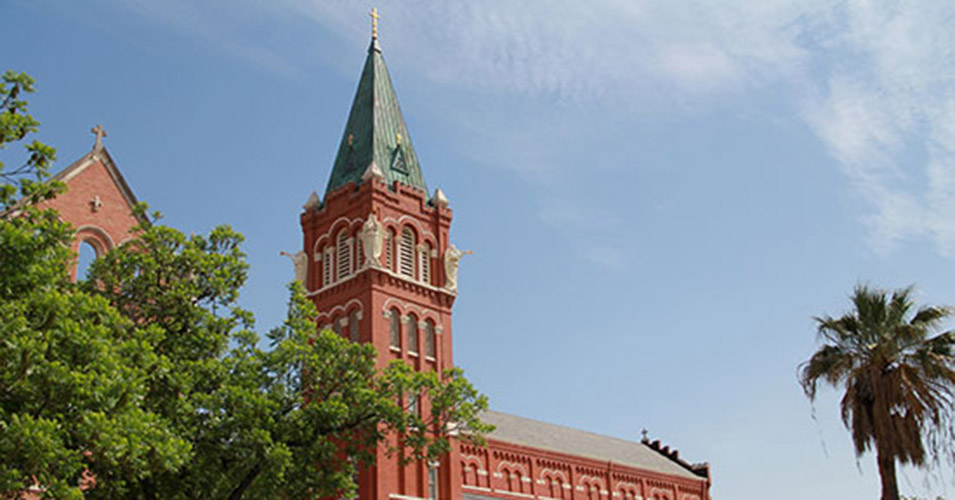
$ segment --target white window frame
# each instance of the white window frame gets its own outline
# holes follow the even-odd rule
[[[418,261],[419,281],[427,284],[431,284],[431,244],[426,242],[418,248]]]

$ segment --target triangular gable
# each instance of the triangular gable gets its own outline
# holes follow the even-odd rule
[[[130,213],[141,223],[149,224],[149,220],[144,216],[134,214],[133,208],[139,201],[104,145],[92,150],[56,174],[51,179],[67,183],[93,165],[98,163],[103,165],[115,187],[121,195]],[[16,216],[19,210],[29,200],[20,199],[6,210],[0,213],[0,217],[5,217],[11,215]],[[51,203],[51,200],[43,203]]]
[[[79,175],[85,170],[98,162],[104,166],[113,182],[125,201],[131,213],[133,212],[133,208],[138,204],[138,200],[108,151],[104,145],[98,148],[95,148],[60,172],[53,176],[53,179],[69,184],[69,181]],[[146,223],[149,221],[142,217],[137,217],[140,222]]]

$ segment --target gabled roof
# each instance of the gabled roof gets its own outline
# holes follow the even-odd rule
[[[617,463],[641,469],[675,476],[700,480],[702,474],[695,473],[687,467],[653,449],[645,443],[639,443],[498,412],[487,411],[481,414],[481,419],[485,422],[496,426],[496,430],[487,435],[488,438],[513,444]]]
[[[131,212],[138,200],[104,145],[98,145],[63,170],[54,175],[51,179],[67,183],[86,169],[97,162],[101,163],[109,174],[115,185],[123,197]],[[27,199],[20,199],[7,210],[0,214],[0,217],[18,213],[18,209],[27,203]],[[148,224],[149,220],[145,216],[137,215],[139,222]]]
[[[363,174],[373,161],[384,174],[384,181],[389,185],[396,181],[428,193],[425,181],[377,40],[373,39],[371,43],[345,129],[326,190],[326,195],[349,182],[360,183]]]
[[[67,183],[74,177],[82,173],[85,169],[99,161],[106,169],[117,188],[120,192],[131,211],[138,202],[138,200],[116,164],[107,150],[105,146],[100,146],[94,148],[85,155],[61,171],[54,175],[52,179]],[[137,216],[140,222],[148,223],[148,220],[141,216]]]

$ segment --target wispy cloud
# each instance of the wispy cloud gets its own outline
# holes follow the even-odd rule
[[[630,103],[638,110],[648,99],[704,102],[781,83],[788,85],[790,104],[842,166],[855,192],[870,208],[863,211],[873,251],[885,255],[904,241],[931,236],[942,254],[955,257],[955,33],[951,28],[955,12],[950,2],[845,1],[840,3],[803,1],[754,3],[749,1],[619,2],[610,0],[590,2],[556,1],[544,6],[519,2],[482,2],[461,7],[455,2],[383,2],[382,9],[403,29],[388,38],[396,50],[416,53],[422,71],[445,85],[462,86],[482,91],[548,96],[602,106]],[[358,15],[357,9],[303,0],[295,4],[319,22],[345,23],[344,18]],[[347,31],[348,36],[366,36],[360,27]]]
[[[819,78],[818,93],[806,101],[803,110],[808,123],[842,165],[854,188],[874,209],[865,219],[869,226],[871,247],[879,254],[889,253],[905,241],[927,236],[933,237],[942,256],[955,257],[955,93],[955,35],[949,27],[955,18],[955,8],[944,2],[848,2],[830,20],[842,29],[827,41],[823,55],[832,59],[832,70]]]
[[[143,18],[171,28],[200,41],[212,49],[221,51],[233,58],[244,61],[261,70],[287,77],[298,76],[302,71],[297,65],[286,59],[281,52],[267,46],[263,37],[255,36],[255,25],[263,20],[283,15],[282,10],[269,3],[238,1],[230,9],[214,8],[210,5],[181,0],[166,0],[159,2],[144,0],[129,0],[118,4]]]
[[[734,0],[693,0],[673,2],[618,0],[554,0],[545,4],[499,0],[465,3],[448,0],[381,0],[382,36],[386,49],[414,65],[412,70],[449,89],[547,99],[638,113],[649,103],[670,100],[692,110],[772,87],[781,88],[793,114],[802,118],[841,166],[854,191],[866,208],[862,210],[873,251],[884,255],[908,240],[931,237],[942,254],[955,258],[955,29],[955,9],[949,1],[788,0],[769,2]],[[281,73],[293,73],[298,70],[268,47],[231,34],[212,14],[185,2],[154,4],[140,1],[129,4],[143,14],[167,23],[264,68]],[[368,32],[366,4],[316,0],[280,0],[266,8],[242,1],[233,9],[263,15],[304,17],[354,43],[366,43]],[[525,162],[514,167],[545,185],[561,165],[535,154],[507,156]],[[542,200],[554,190],[552,185],[542,190]]]
[[[795,42],[791,24],[800,11],[794,7],[805,3],[776,3],[774,8],[753,7],[750,2],[680,2],[678,6],[657,2],[602,1],[586,2],[557,0],[543,4],[499,0],[465,4],[449,1],[382,1],[383,33],[389,52],[415,53],[421,71],[444,83],[482,90],[553,96],[571,100],[595,100],[645,96],[647,91],[666,93],[675,85],[683,94],[707,94],[716,89],[733,89],[793,71],[804,58],[804,51]],[[322,25],[357,40],[367,38],[367,28],[354,20],[364,15],[363,6],[304,0],[286,0],[291,6]]]
[[[699,43],[690,45],[683,44],[664,47],[660,55],[660,62],[662,73],[667,76],[687,91],[694,92],[709,90],[719,90],[731,87],[736,87],[743,76],[742,72],[737,63],[725,52],[710,43]]]

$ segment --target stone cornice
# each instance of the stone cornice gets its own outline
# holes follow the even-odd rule
[[[398,288],[409,291],[417,295],[428,298],[444,307],[450,308],[457,294],[449,290],[414,280],[408,277],[383,268],[366,267],[354,274],[320,289],[308,292],[307,297],[322,297],[336,293],[342,290],[351,288],[370,279],[373,287],[380,289],[385,285],[391,289]]]

